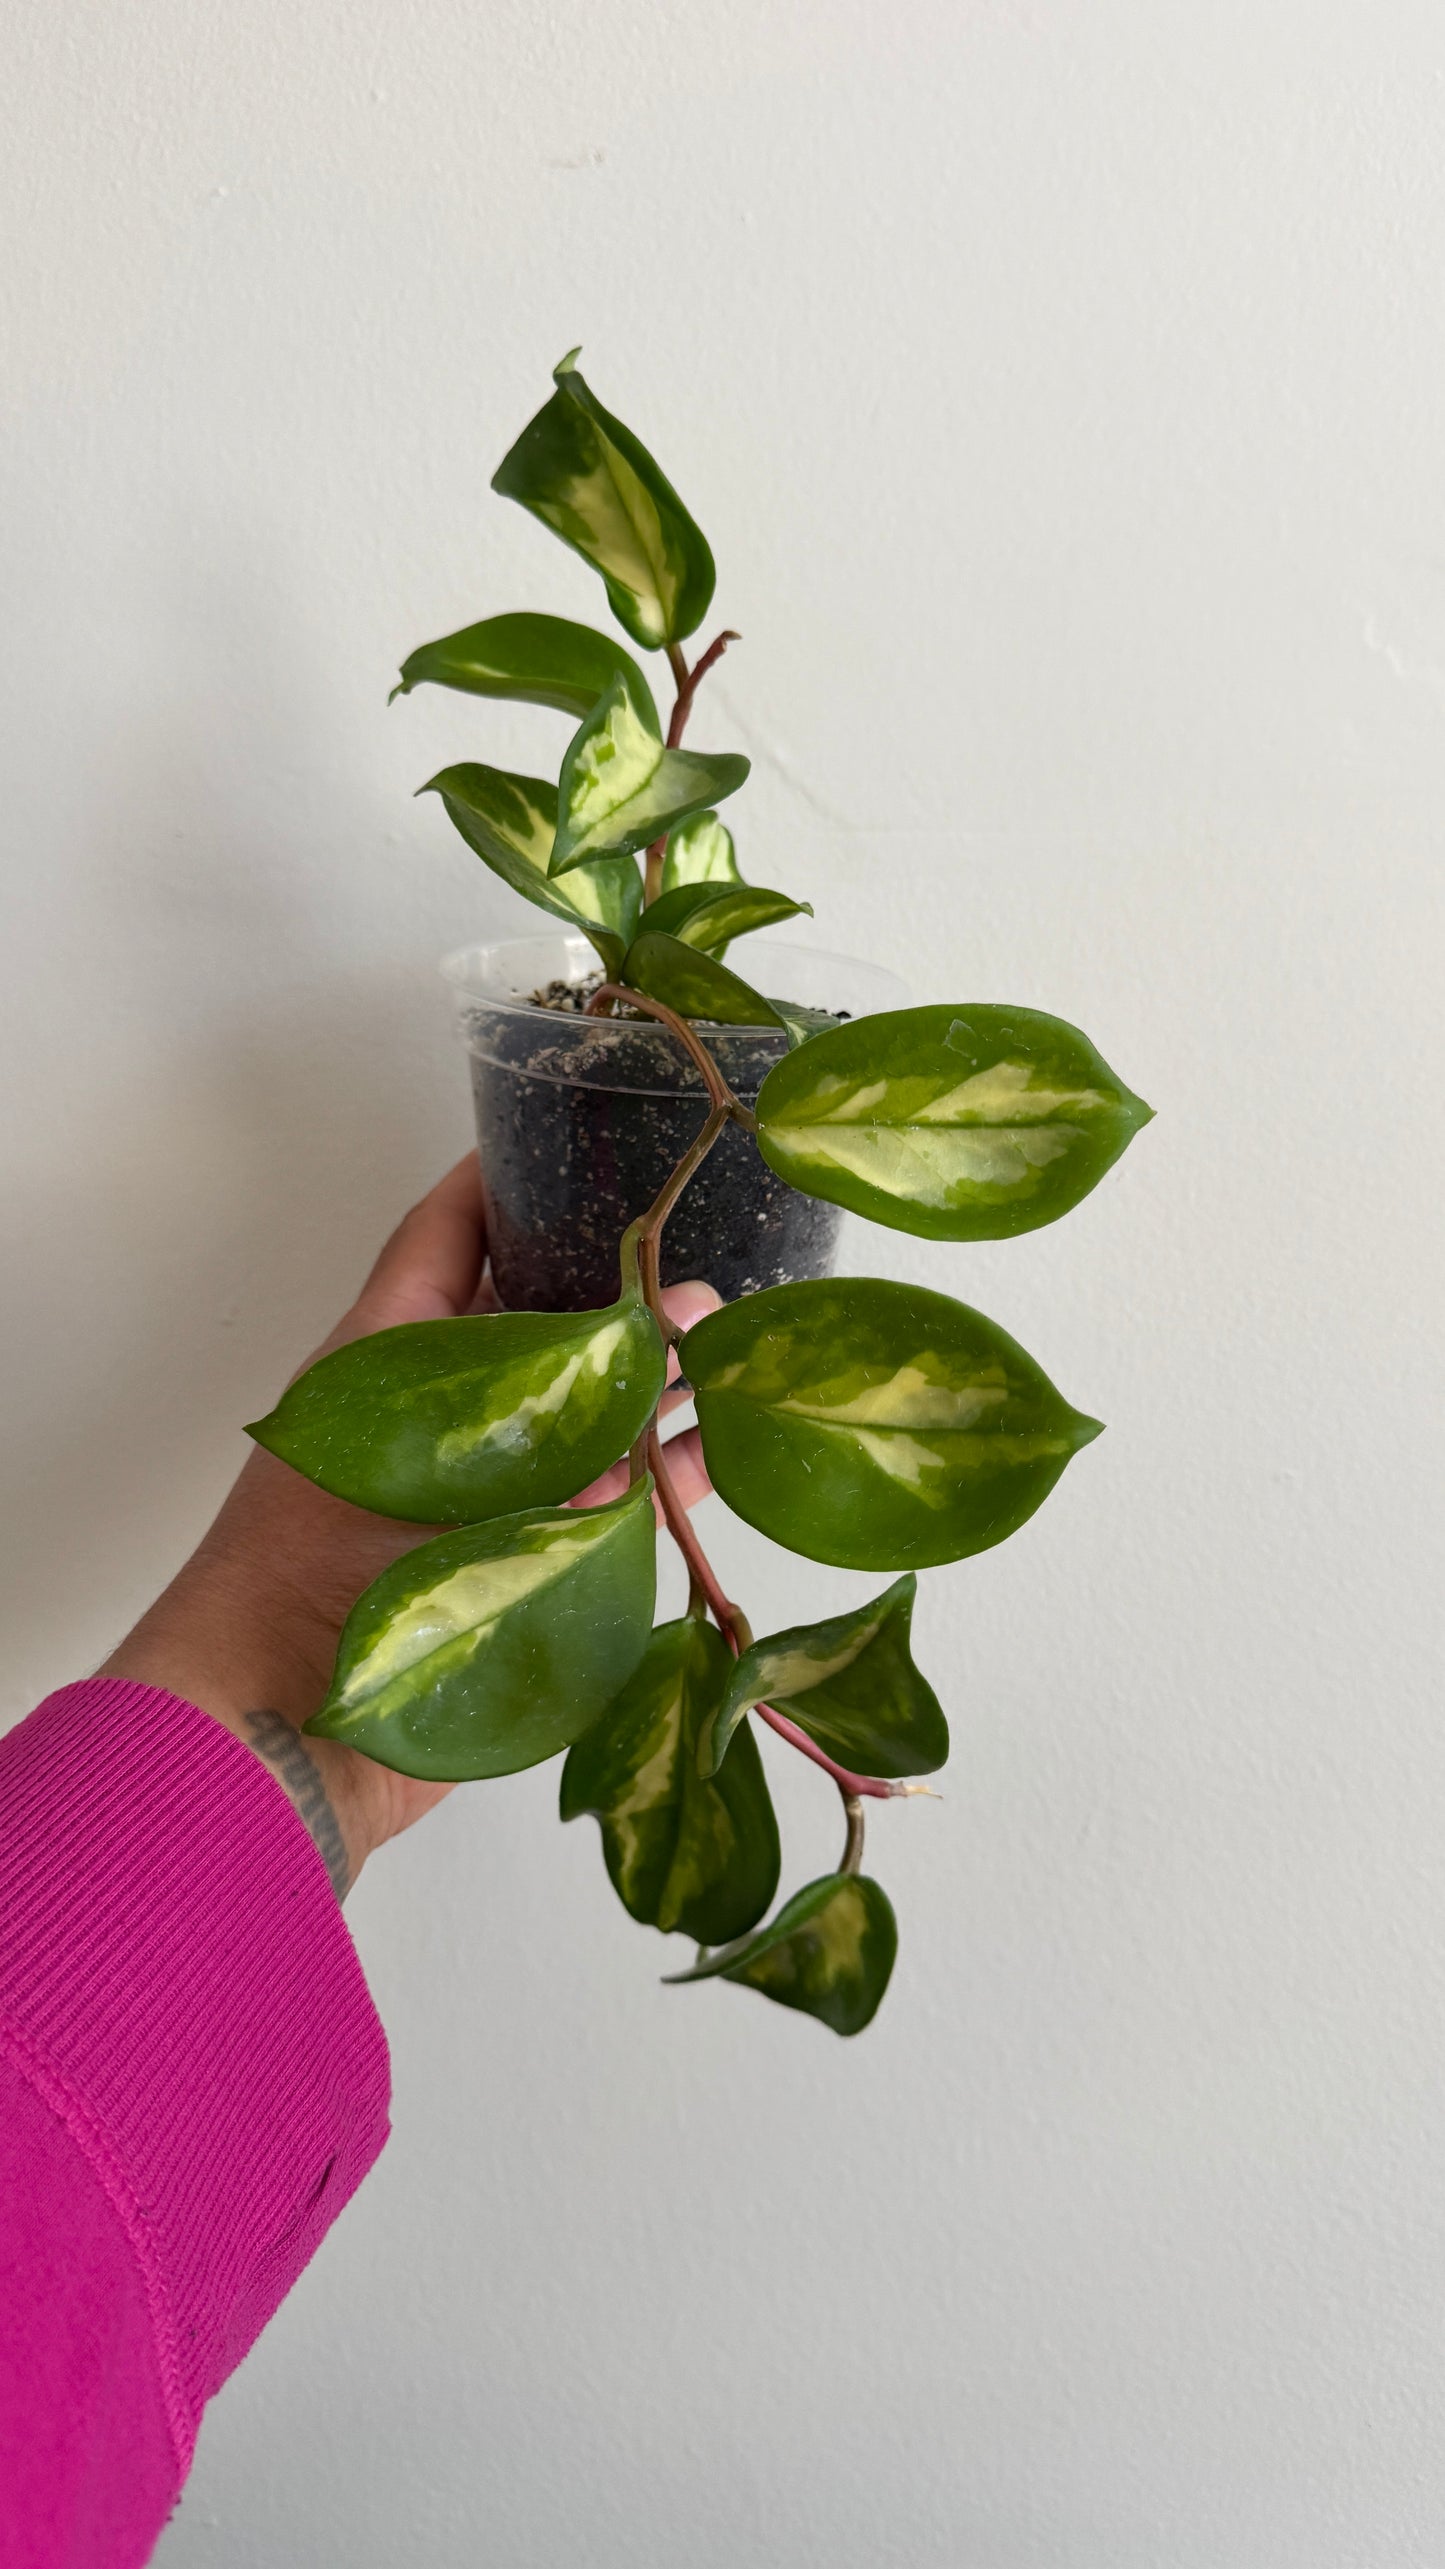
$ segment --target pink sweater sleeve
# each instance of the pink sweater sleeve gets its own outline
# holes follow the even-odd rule
[[[252,1751],[188,1702],[126,1681],[93,1680],[64,1688],[0,1741],[0,2569],[128,2569],[147,2560],[188,2471],[201,2410],[265,2324],[378,2154],[387,2133],[388,2063],[384,2037],[320,1857],[285,1795]]]

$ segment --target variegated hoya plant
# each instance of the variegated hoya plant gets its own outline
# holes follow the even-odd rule
[[[708,1114],[655,1203],[620,1239],[617,1301],[592,1313],[496,1313],[396,1327],[322,1357],[251,1434],[325,1489],[395,1518],[443,1528],[374,1583],[347,1620],[327,1701],[309,1726],[414,1777],[479,1779],[519,1770],[564,1751],[561,1816],[596,1815],[612,1885],[633,1918],[699,1945],[685,1982],[722,1976],[852,2035],[873,2018],[893,1967],[897,1927],[887,1894],[861,1869],[864,1803],[920,1790],[948,1753],[945,1713],[909,1651],[916,1572],[996,1545],[1032,1516],[1098,1423],[1076,1412],[1021,1347],[982,1313],[936,1292],[863,1277],[797,1282],[760,1291],[701,1320],[679,1342],[711,1481],[732,1510],[795,1553],[891,1579],[862,1607],[757,1639],[719,1582],[671,1485],[656,1426],[673,1332],[659,1297],[659,1238],[673,1204],[731,1119],[789,1185],[892,1228],[943,1241],[998,1240],[1056,1220],[1092,1189],[1150,1115],[1077,1028],[1024,1007],[935,1004],[833,1024],[763,997],[723,959],[734,939],[808,906],[743,880],[716,807],[745,781],[747,759],[682,746],[699,683],[734,636],[723,632],[690,664],[684,648],[709,608],[716,578],[709,544],[650,454],[593,396],[571,357],[493,479],[601,574],[614,615],[635,646],[665,655],[676,692],[665,733],[643,668],[608,634],[546,615],[503,613],[413,652],[397,693],[425,682],[558,708],[576,723],[555,784],[464,761],[429,780],[467,844],[524,897],[590,938],[604,976],[592,1009],[632,1008],[670,1028],[706,1081]],[[769,1920],[781,1870],[778,1830],[752,1727],[756,1717],[827,1773],[847,1819],[840,1868],[795,1892]],[[780,1026],[789,1043],[749,1110],[715,1066],[706,1027]],[[688,1613],[653,1629],[658,1511],[688,1566]],[[627,1494],[599,1507],[567,1504],[626,1453]]]

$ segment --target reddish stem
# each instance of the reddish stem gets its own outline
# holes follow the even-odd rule
[[[598,1014],[604,1005],[624,1004],[634,1007],[668,1027],[682,1043],[704,1078],[712,1105],[732,1115],[739,1104],[708,1051],[687,1020],[666,1005],[624,985],[605,982],[588,999],[585,1013]]]
[[[649,1211],[630,1227],[622,1246],[622,1288],[625,1293],[628,1280],[627,1243],[635,1239],[639,1280],[643,1298],[665,1341],[674,1339],[680,1334],[670,1321],[662,1302],[660,1280],[660,1235],[670,1211],[728,1123],[727,1108],[715,1104],[681,1161],[677,1164]]]
[[[905,1789],[894,1781],[856,1775],[833,1761],[800,1726],[765,1703],[759,1702],[754,1708],[762,1719],[781,1737],[829,1774],[837,1785],[846,1802],[857,1797],[892,1798]]]
[[[659,1250],[661,1229],[677,1199],[730,1118],[744,1111],[690,1023],[664,1004],[609,981],[588,1001],[588,1014],[616,1003],[632,1005],[672,1029],[702,1073],[712,1105],[706,1123],[636,1229],[639,1271],[645,1300],[665,1338],[672,1335],[660,1298]],[[751,1631],[740,1609],[726,1597],[673,1483],[654,1415],[631,1453],[632,1479],[636,1482],[644,1465],[651,1473],[667,1527],[682,1554],[689,1576],[689,1612],[704,1602],[736,1657],[751,1644]],[[855,1872],[862,1857],[862,1798],[891,1798],[908,1790],[903,1783],[855,1774],[829,1757],[796,1722],[761,1701],[753,1708],[773,1731],[832,1777],[843,1799],[849,1822],[842,1870]],[[679,737],[696,683],[735,635],[720,635],[688,679],[685,662],[675,645],[670,652],[675,670],[681,671],[674,728]],[[648,851],[649,878],[655,853],[659,869],[665,838]]]
[[[674,748],[680,745],[698,687],[723,654],[730,643],[741,638],[734,630],[724,630],[708,646],[690,672],[679,648],[672,646],[669,656],[677,685],[677,695],[669,726],[667,745]]]
[[[668,645],[668,657],[676,687],[676,695],[667,733],[667,746],[674,749],[680,745],[699,684],[722,655],[730,641],[741,639],[736,632],[728,630],[719,634],[690,671],[679,644]],[[645,851],[644,869],[645,899],[649,905],[659,896],[668,835],[665,831]]]
[[[692,1525],[687,1510],[675,1490],[660,1438],[654,1428],[647,1439],[647,1458],[668,1527],[687,1565],[691,1582],[700,1591],[731,1650],[738,1655],[743,1644],[739,1637],[740,1627],[745,1628],[739,1611],[726,1597]]]
[[[692,1585],[700,1591],[734,1655],[739,1655],[750,1637],[745,1619],[724,1593],[673,1484],[655,1429],[648,1438],[647,1458],[669,1530],[682,1553]],[[903,1788],[884,1779],[857,1776],[831,1759],[798,1724],[761,1701],[754,1708],[769,1727],[831,1776],[846,1799],[859,1797],[892,1798]]]

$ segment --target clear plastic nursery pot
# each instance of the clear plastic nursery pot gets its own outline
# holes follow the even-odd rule
[[[577,987],[597,977],[597,956],[584,936],[561,931],[463,949],[443,962],[470,1062],[494,1284],[504,1308],[564,1310],[601,1307],[617,1295],[620,1234],[652,1202],[705,1118],[707,1097],[701,1077],[672,1033],[659,1024],[540,1007],[532,995],[557,981]],[[777,1284],[831,1273],[841,1218],[838,1208],[793,1191],[768,1168],[749,1133],[730,1125],[669,1218],[662,1246],[662,1281],[704,1277],[726,1301]],[[760,941],[752,947],[754,986],[798,1006],[855,1017],[907,1004],[908,992],[894,976],[874,966],[784,943]],[[764,1027],[703,1026],[700,1030],[726,1079],[748,1104],[787,1045],[781,1030]]]

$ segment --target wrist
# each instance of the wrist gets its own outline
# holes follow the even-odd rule
[[[97,1673],[166,1689],[204,1710],[263,1760],[294,1806],[316,1845],[340,1899],[355,1880],[366,1858],[388,1832],[385,1811],[387,1777],[371,1761],[339,1743],[303,1739],[300,1727],[324,1699],[336,1640],[298,1599],[231,1556],[207,1561],[204,1546]]]

